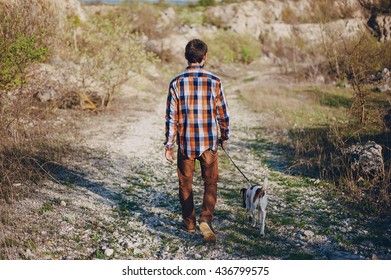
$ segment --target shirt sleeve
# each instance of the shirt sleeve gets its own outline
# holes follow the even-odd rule
[[[216,101],[217,119],[219,124],[220,130],[220,138],[223,140],[228,140],[229,138],[229,113],[228,104],[225,96],[223,87],[221,83],[220,82],[218,89],[218,95]]]
[[[166,140],[164,144],[167,145],[174,145],[177,132],[178,120],[178,100],[173,83],[171,83],[168,92],[166,107],[166,113],[165,120],[166,118],[165,127],[165,134]]]

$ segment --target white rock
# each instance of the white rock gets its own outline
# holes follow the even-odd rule
[[[114,254],[114,250],[110,248],[106,249],[104,253],[106,257],[110,257]]]
[[[378,89],[380,92],[384,92],[389,91],[391,90],[390,85],[389,87],[386,83],[385,85],[379,86]]]
[[[135,248],[133,252],[135,254],[142,254],[143,252],[141,249],[137,248]]]
[[[64,207],[67,205],[65,201],[61,201],[60,204],[63,208]]]
[[[304,232],[304,236],[308,237],[306,238],[310,238],[314,237],[315,234],[313,234],[315,233],[309,230],[305,230]]]
[[[199,254],[195,254],[194,257],[197,261],[198,260],[202,259],[202,256]]]
[[[27,256],[25,257],[32,257],[33,255],[33,254],[30,249],[26,249],[25,255]]]
[[[343,233],[347,233],[348,230],[344,227],[341,227],[340,226],[339,231]]]

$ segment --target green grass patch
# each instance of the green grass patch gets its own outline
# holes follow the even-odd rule
[[[352,105],[353,101],[351,97],[350,96],[346,96],[330,93],[326,93],[321,97],[319,102],[320,102],[321,105],[330,107],[339,108],[350,108]]]
[[[53,207],[51,203],[47,202],[45,202],[38,210],[38,214],[43,215],[45,213],[53,210]]]
[[[239,34],[232,31],[219,29],[215,32],[213,36],[208,37],[204,39],[208,46],[209,62],[213,65],[221,65],[221,63],[233,63],[238,62],[245,63],[249,63],[253,61],[261,55],[261,46],[259,42],[255,39],[249,35],[245,34]]]
[[[316,259],[314,258],[316,257],[311,254],[303,252],[297,252],[290,254],[287,258],[287,260],[311,260]]]

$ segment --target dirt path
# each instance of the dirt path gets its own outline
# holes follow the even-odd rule
[[[95,258],[118,259],[346,259],[391,258],[391,245],[383,241],[390,237],[389,221],[366,220],[360,213],[351,213],[335,200],[327,195],[327,189],[317,180],[286,175],[284,152],[276,147],[271,140],[259,130],[259,123],[267,121],[271,116],[253,113],[235,92],[242,81],[223,76],[232,118],[232,137],[228,151],[239,166],[254,181],[261,181],[268,175],[270,183],[268,213],[264,238],[260,238],[258,230],[251,228],[242,209],[239,190],[247,184],[222,152],[220,164],[221,177],[215,223],[219,241],[213,245],[205,245],[200,234],[190,235],[177,230],[180,219],[180,210],[177,195],[177,180],[175,166],[169,165],[163,157],[165,94],[165,87],[157,86],[150,92],[143,91],[141,86],[128,86],[113,105],[116,109],[99,115],[86,118],[81,125],[82,145],[87,152],[76,159],[70,157],[68,166],[58,166],[54,176],[58,182],[48,181],[34,198],[26,199],[16,204],[13,211],[8,213],[12,222],[3,232],[10,244],[4,257],[34,259],[84,259]],[[270,82],[269,75],[244,69],[243,77],[255,75],[260,85]],[[201,203],[202,187],[198,170],[194,184],[197,209]],[[378,225],[387,222],[389,226]]]

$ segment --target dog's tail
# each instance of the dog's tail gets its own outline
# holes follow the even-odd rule
[[[263,183],[263,188],[262,189],[266,191],[267,190],[269,185],[268,179],[266,176]]]

